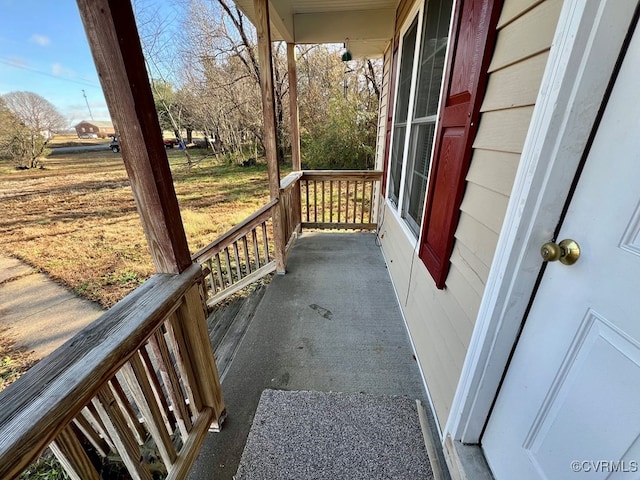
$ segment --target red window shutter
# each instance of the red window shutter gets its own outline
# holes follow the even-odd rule
[[[392,129],[392,124],[394,108],[395,94],[395,87],[398,59],[399,36],[397,36],[392,47],[392,57],[390,63],[391,64],[388,95],[387,110],[386,114],[387,118],[385,130],[385,144],[383,158],[383,173],[381,185],[381,190],[383,198],[386,194],[387,174],[390,155],[390,148]]]
[[[459,217],[459,210],[464,191],[466,174],[469,166],[473,141],[477,128],[480,107],[486,86],[488,66],[495,42],[496,27],[503,0],[458,0],[451,35],[451,44],[447,67],[433,159],[430,176],[423,222],[419,255],[436,282],[437,288],[444,288],[450,265],[449,259],[453,248],[455,230]]]

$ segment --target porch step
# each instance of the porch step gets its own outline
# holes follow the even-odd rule
[[[267,285],[258,284],[245,296],[235,298],[226,304],[218,307],[207,317],[207,325],[220,379],[222,381],[227,372],[239,345],[246,332],[265,293]]]

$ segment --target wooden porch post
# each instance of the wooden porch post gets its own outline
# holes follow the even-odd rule
[[[279,199],[280,189],[280,177],[277,150],[277,136],[272,63],[272,49],[270,31],[270,25],[268,5],[268,0],[254,0],[254,8],[256,16],[256,28],[258,40],[261,91],[264,121],[264,140],[268,169],[269,184],[271,199]],[[285,274],[284,252],[286,243],[284,236],[281,208],[273,208],[273,231],[275,247],[276,273]]]
[[[287,43],[288,76],[289,86],[290,120],[290,132],[292,155],[292,167],[294,171],[301,171],[300,145],[299,115],[297,85],[297,74],[295,52],[295,44]]]
[[[118,136],[136,204],[152,255],[157,273],[180,273],[192,264],[184,229],[181,218],[148,78],[131,3],[114,0],[77,0],[78,5],[111,116]]]
[[[290,136],[292,155],[292,167],[293,171],[301,171],[300,131],[299,124],[299,114],[297,84],[297,72],[295,50],[295,44],[287,42],[288,78],[289,86],[290,120]],[[295,189],[292,199],[292,205],[293,209],[291,213],[293,220],[293,225],[300,225],[299,229],[300,233],[302,229],[301,222],[301,200],[300,179],[293,188]],[[285,238],[285,243],[290,240]]]
[[[118,0],[77,0],[78,5],[108,106],[118,134],[127,171],[137,207],[157,272],[175,274],[181,273],[191,266],[192,262],[173,184],[170,168],[154,103],[131,3]],[[179,308],[177,314],[197,380],[197,393],[203,404],[212,409],[213,427],[218,428],[224,416],[224,404],[216,365],[206,329],[206,321],[198,285],[194,284],[184,297],[184,302]]]

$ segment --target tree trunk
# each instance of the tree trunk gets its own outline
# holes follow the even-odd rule
[[[282,84],[280,76],[280,71],[276,68],[274,68],[275,83],[274,94],[275,99],[276,119],[277,137],[278,141],[277,148],[277,155],[279,164],[284,164],[285,153],[284,138],[284,124],[283,97]]]
[[[29,168],[35,168],[37,165],[37,158],[35,144],[35,135],[31,133],[31,146],[30,157]]]

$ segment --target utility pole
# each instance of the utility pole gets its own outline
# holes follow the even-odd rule
[[[90,117],[92,121],[94,120],[87,98],[86,94],[84,89],[82,89],[82,92],[88,109]]]

